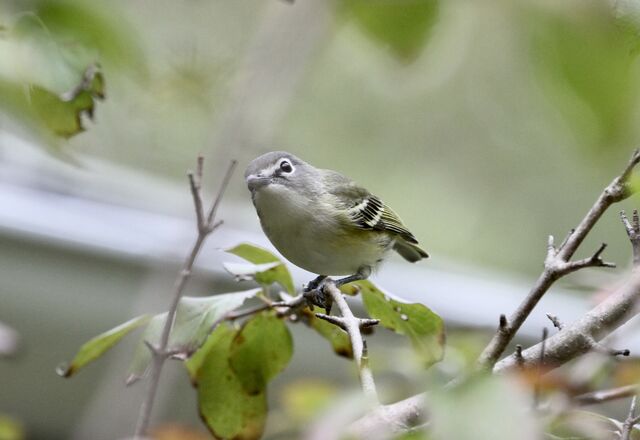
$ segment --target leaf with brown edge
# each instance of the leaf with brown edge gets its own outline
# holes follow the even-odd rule
[[[244,440],[258,440],[262,435],[266,421],[267,405],[265,390],[252,395],[246,392],[241,381],[230,366],[231,346],[238,332],[224,322],[210,335],[205,344],[194,356],[185,363],[198,394],[198,404],[201,417],[213,435],[217,438]]]
[[[253,395],[264,391],[268,382],[286,368],[293,354],[293,343],[291,335],[283,319],[277,317],[274,313],[269,311],[261,313],[246,321],[231,343],[229,363],[247,393]]]

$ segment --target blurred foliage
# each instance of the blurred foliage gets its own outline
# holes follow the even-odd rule
[[[538,8],[530,6],[522,8],[522,21],[528,23],[532,41],[532,60],[537,68],[545,90],[585,144],[603,149],[627,139],[630,126],[633,122],[633,109],[637,104],[638,81],[637,48],[640,41],[637,34],[640,27],[622,26],[609,6],[603,2],[590,1],[566,1],[554,7]]]
[[[533,413],[524,410],[528,405],[528,397],[524,391],[502,377],[486,376],[474,376],[445,391],[435,392],[430,402],[430,409],[433,415],[433,439],[441,440],[458,439],[475,439],[510,440],[514,438],[514,433],[519,440],[536,440],[540,438],[540,430],[537,426]]]
[[[329,406],[339,394],[340,390],[333,383],[316,379],[300,379],[291,382],[285,385],[281,395],[282,405],[287,417],[296,423],[308,423]]]
[[[24,428],[21,423],[14,419],[4,414],[0,414],[0,440],[23,440],[26,438]]]
[[[363,32],[381,46],[389,49],[391,53],[401,60],[408,62],[413,60],[419,55],[427,41],[432,26],[436,23],[439,0],[336,0],[336,6],[341,17],[356,24]]]
[[[83,117],[93,118],[96,99],[105,99],[105,80],[102,72],[98,67],[98,61],[112,73],[125,72],[139,76],[145,69],[144,55],[134,40],[132,30],[127,25],[127,21],[100,2],[90,5],[86,2],[73,0],[29,0],[21,2],[9,2],[8,10],[1,17],[4,32],[0,36],[0,102],[0,110],[13,115],[24,122],[47,142],[52,142],[51,135],[68,138],[84,130]]]

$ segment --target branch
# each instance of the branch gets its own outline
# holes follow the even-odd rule
[[[165,360],[174,354],[167,350],[170,333],[175,317],[178,304],[182,296],[186,283],[191,275],[194,263],[206,239],[221,223],[214,222],[218,207],[236,164],[236,160],[230,163],[214,202],[205,220],[202,204],[201,186],[203,159],[200,155],[197,162],[196,174],[188,173],[191,192],[194,200],[194,207],[196,212],[198,235],[184,264],[174,284],[172,299],[162,332],[160,342],[157,347],[149,347],[152,354],[150,381],[145,398],[141,406],[134,438],[143,438],[148,430],[149,420],[158,386],[161,373]]]
[[[629,222],[624,210],[620,212],[620,216],[624,226],[629,238],[632,245],[633,259],[633,265],[636,266],[640,265],[640,219],[637,208],[633,212],[632,222]]]
[[[376,388],[372,373],[368,365],[368,359],[366,343],[363,339],[360,329],[377,324],[379,320],[363,319],[355,317],[341,292],[331,280],[324,284],[323,291],[330,296],[332,300],[338,307],[341,317],[330,317],[327,315],[315,314],[320,318],[337,325],[348,333],[358,371],[360,382],[364,393],[368,400],[377,405],[379,404]]]
[[[363,439],[380,438],[380,432],[399,431],[406,427],[414,425],[425,416],[424,412],[425,402],[427,398],[427,393],[421,393],[390,405],[379,406],[352,424],[346,433],[347,438]]]
[[[626,420],[624,421],[621,432],[621,440],[630,440],[631,436],[631,432],[633,428],[640,420],[640,416],[635,415],[637,403],[637,398],[638,397],[634,396],[631,403],[629,412]]]
[[[640,274],[634,272],[630,279],[621,287],[579,320],[570,325],[565,325],[562,330],[546,340],[544,366],[548,368],[555,368],[591,350],[602,350],[603,346],[599,341],[633,316],[634,307],[640,296]],[[538,365],[541,347],[541,343],[521,352],[521,356],[517,358],[512,355],[502,360],[495,365],[493,372],[503,372],[512,370],[519,365],[527,367]],[[609,354],[627,354],[628,350],[614,350],[604,347],[605,351]]]
[[[635,396],[640,390],[638,385],[628,385],[626,386],[619,387],[612,389],[604,390],[600,390],[588,393],[585,393],[574,397],[573,402],[579,405],[587,405],[598,404],[627,397]]]
[[[478,359],[478,363],[481,368],[488,369],[492,368],[536,305],[556,280],[572,272],[585,267],[611,267],[612,263],[606,263],[600,257],[605,245],[599,248],[590,258],[576,261],[570,261],[575,252],[605,211],[613,204],[631,196],[632,190],[627,184],[633,168],[640,162],[640,150],[636,149],[621,174],[612,181],[604,190],[578,226],[570,232],[558,249],[555,247],[553,237],[549,237],[547,255],[543,271],[529,293],[508,320],[508,325],[498,330],[493,337]]]

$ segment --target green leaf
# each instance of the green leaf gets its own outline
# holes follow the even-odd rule
[[[91,339],[82,346],[70,364],[59,366],[56,371],[60,375],[64,377],[70,377],[87,364],[95,360],[119,342],[122,338],[135,329],[149,322],[151,317],[148,315],[142,315],[120,325]]]
[[[546,96],[559,111],[565,121],[575,134],[581,137],[580,142],[593,148],[607,148],[616,143],[623,143],[634,126],[633,116],[638,94],[637,70],[635,61],[638,57],[633,45],[637,45],[637,35],[632,45],[627,32],[616,22],[609,5],[605,3],[572,1],[562,7],[540,8],[526,4],[522,12],[522,19],[529,31],[532,50],[532,60]]]
[[[246,392],[250,394],[257,394],[264,391],[268,382],[287,367],[293,353],[293,345],[291,335],[285,323],[272,312],[264,312],[245,322],[242,328],[234,338],[232,343],[229,362]]]
[[[226,250],[226,252],[233,254],[250,262],[256,265],[261,265],[271,263],[282,263],[270,269],[271,273],[264,279],[270,280],[270,284],[277,281],[290,295],[295,295],[295,289],[290,272],[280,259],[270,252],[262,248],[247,243],[243,243],[232,248]]]
[[[410,61],[417,57],[426,43],[430,31],[436,21],[439,5],[438,0],[338,0],[340,11],[345,18],[352,21],[369,37],[379,44],[389,48],[395,56],[404,61]]]
[[[251,395],[246,392],[242,383],[230,365],[231,347],[237,334],[228,324],[222,323],[209,337],[201,351],[205,354],[197,354],[185,364],[198,391],[198,403],[201,416],[209,429],[216,438],[244,440],[255,440],[260,438],[264,429],[267,409],[266,395],[264,391]]]
[[[251,289],[246,291],[215,295],[207,297],[183,297],[178,304],[175,320],[169,340],[168,350],[177,352],[178,356],[187,357],[204,343],[212,328],[227,313],[241,306],[248,299],[254,297],[259,293],[261,289]],[[131,384],[143,377],[151,361],[151,352],[143,341],[147,341],[155,345],[159,344],[167,313],[163,313],[155,316],[145,331],[137,348],[128,375],[127,384]]]
[[[422,304],[416,303],[407,303],[392,299],[367,280],[355,283],[360,287],[364,305],[371,318],[379,319],[381,325],[397,333],[408,336],[411,341],[412,345],[427,367],[441,360],[444,353],[444,323],[440,317]]]
[[[353,353],[351,344],[347,333],[338,327],[324,320],[317,318],[314,313],[307,309],[306,309],[301,312],[305,323],[330,342],[335,353],[346,358],[353,358]]]

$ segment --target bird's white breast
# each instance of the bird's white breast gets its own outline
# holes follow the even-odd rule
[[[294,264],[313,273],[325,275],[348,275],[356,273],[362,266],[375,267],[390,244],[387,236],[370,231],[361,231],[354,229],[346,229],[339,217],[339,213],[321,198],[313,200],[279,184],[271,184],[260,189],[254,193],[253,198],[264,232],[281,254]]]

